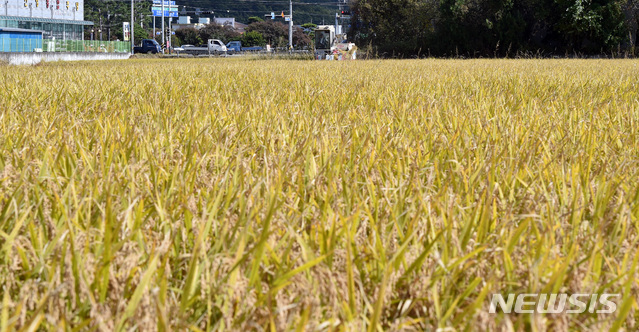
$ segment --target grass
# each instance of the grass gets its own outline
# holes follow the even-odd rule
[[[632,330],[639,328],[638,296],[639,164],[639,63],[634,60],[424,60],[351,62],[209,59],[75,63],[50,63],[35,67],[4,67],[0,74],[0,330],[161,330],[299,330],[436,330],[515,331]],[[491,295],[513,293],[620,293],[615,314],[488,314]]]

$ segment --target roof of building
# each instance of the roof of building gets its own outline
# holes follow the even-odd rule
[[[17,21],[36,22],[50,23],[63,24],[89,25],[94,25],[94,23],[90,21],[67,20],[57,19],[38,18],[34,17],[7,16],[0,16],[0,20],[13,20]]]
[[[0,27],[0,32],[11,32],[30,33],[38,33],[42,34],[43,32],[44,31],[38,30],[25,29],[15,28],[10,28]]]

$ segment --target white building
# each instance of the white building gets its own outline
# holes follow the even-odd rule
[[[39,30],[43,31],[43,35],[44,39],[68,40],[83,40],[83,34],[84,26],[93,25],[92,22],[84,21],[84,0],[0,0],[0,27]]]

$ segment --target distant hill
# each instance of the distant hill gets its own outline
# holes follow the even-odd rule
[[[238,22],[247,23],[249,17],[255,16],[265,19],[264,15],[274,12],[277,16],[281,15],[282,11],[287,15],[289,11],[289,2],[285,0],[175,0],[181,11],[186,10],[188,15],[192,17],[235,17]],[[296,24],[302,24],[311,22],[317,24],[333,24],[338,7],[335,0],[330,1],[324,0],[293,0],[293,17]],[[283,20],[280,16],[279,20]]]

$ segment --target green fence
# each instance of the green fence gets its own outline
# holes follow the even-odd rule
[[[89,41],[36,39],[28,38],[0,38],[0,52],[89,52],[112,53],[130,53],[130,42],[114,41]]]
[[[81,52],[122,53],[126,53],[130,52],[130,42],[114,41],[86,41],[64,40],[43,40],[43,52]]]

